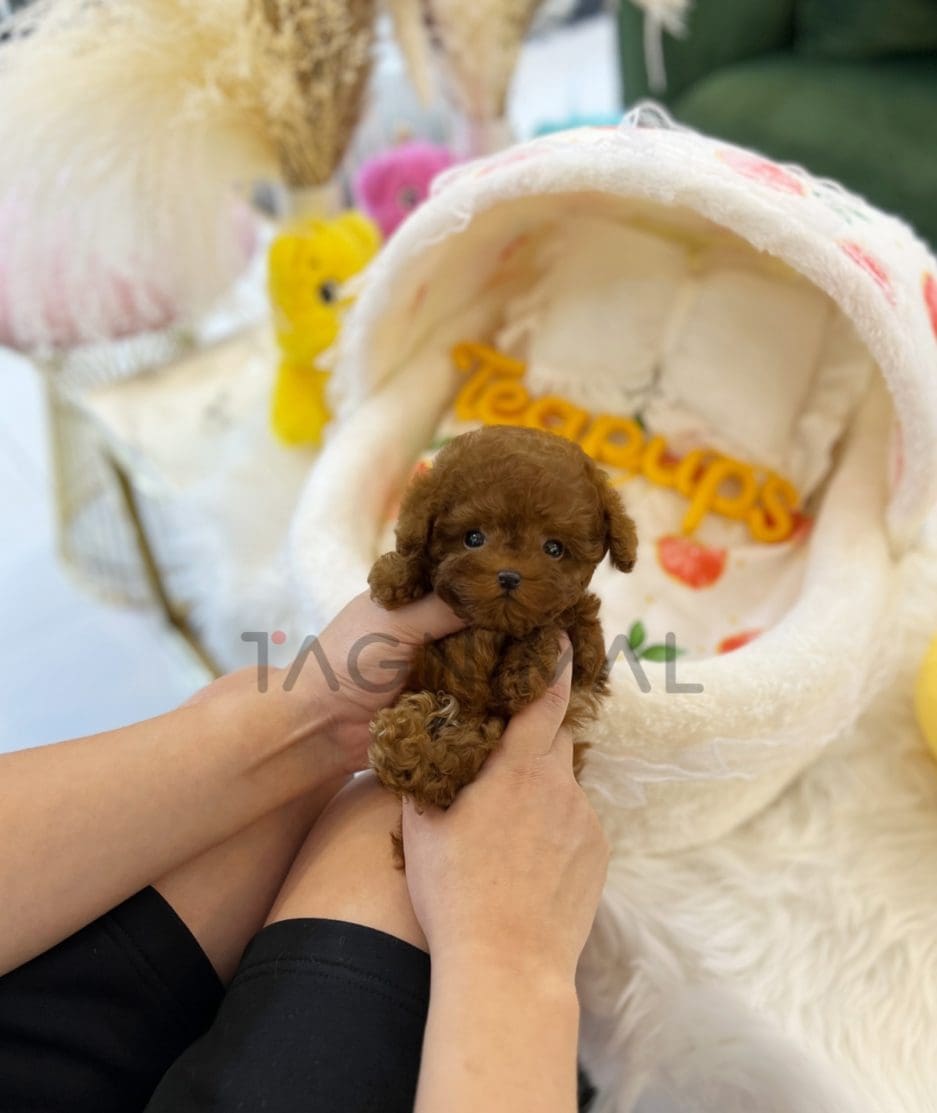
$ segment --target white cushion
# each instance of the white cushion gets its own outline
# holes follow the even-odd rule
[[[675,321],[662,362],[656,397],[646,416],[653,430],[672,436],[685,435],[688,417],[700,418],[702,439],[750,461],[786,473],[794,430],[811,392],[831,311],[829,299],[812,285],[757,270],[731,266],[706,271],[689,287],[683,311]]]
[[[530,289],[507,304],[505,327],[495,339],[498,346],[528,361],[528,387],[535,393],[560,393],[584,404],[600,405],[616,413],[638,410],[651,386],[678,291],[688,272],[687,252],[683,244],[610,221],[578,216],[558,228],[544,260],[548,269]]]

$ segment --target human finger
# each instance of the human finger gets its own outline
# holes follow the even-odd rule
[[[388,626],[403,642],[413,645],[420,645],[427,641],[433,641],[462,629],[466,624],[437,594],[431,593],[413,603],[390,612],[385,612]]]
[[[574,745],[572,732],[567,726],[561,726],[554,737],[550,752],[550,756],[556,759],[563,769],[572,769],[574,754]]]
[[[405,847],[408,838],[413,836],[438,822],[441,817],[445,814],[443,810],[432,805],[417,806],[411,798],[404,796],[401,802],[401,819],[402,833]]]

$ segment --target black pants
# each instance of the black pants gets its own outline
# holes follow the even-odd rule
[[[271,925],[254,937],[226,993],[195,938],[158,893],[148,888],[39,957],[0,978],[0,1113],[191,1113],[411,1113],[429,998],[430,968],[426,953],[386,933],[340,921],[301,918]]]
[[[7,1113],[196,1113],[263,1110],[272,1113],[381,1111],[407,1113],[412,1109],[429,993],[429,958],[424,952],[389,935],[353,924],[327,920],[292,920],[266,927],[250,944],[227,995],[197,941],[154,889],[146,889],[44,954],[0,978],[0,1112]]]

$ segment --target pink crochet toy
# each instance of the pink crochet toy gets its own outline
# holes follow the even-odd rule
[[[378,224],[385,238],[392,234],[405,217],[427,197],[432,180],[456,161],[453,154],[445,147],[422,141],[407,141],[362,163],[355,177],[354,190],[356,204]]]

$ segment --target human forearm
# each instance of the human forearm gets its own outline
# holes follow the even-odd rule
[[[148,721],[96,736],[0,757],[0,907],[4,908],[0,937],[0,972],[24,961],[180,863],[225,838],[277,806],[334,778],[337,786],[344,770],[322,731],[322,717],[315,702],[275,688],[261,695],[252,683],[226,678],[217,694]]]
[[[519,1109],[535,1109],[540,1113],[573,1113],[576,1107],[576,1063],[579,1011],[573,982],[534,963],[524,963],[506,954],[487,959],[481,956],[434,960],[430,1003],[415,1113],[471,1113],[482,1108],[488,1113],[512,1113]]]

